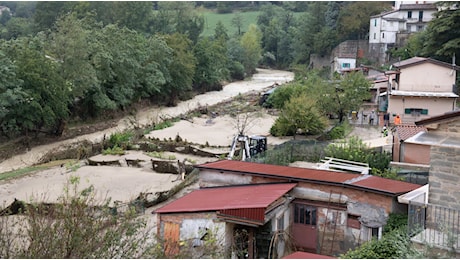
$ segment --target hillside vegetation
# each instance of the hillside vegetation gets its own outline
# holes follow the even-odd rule
[[[173,2],[169,1],[149,2],[116,1],[112,2],[76,2],[70,1],[42,2],[2,1],[0,5],[8,7],[0,16],[0,126],[0,137],[2,141],[23,136],[26,147],[30,140],[44,134],[59,137],[70,124],[93,121],[109,120],[120,114],[132,113],[139,104],[147,105],[174,106],[181,100],[186,100],[197,94],[221,89],[224,82],[244,79],[252,75],[259,66],[280,69],[295,70],[299,77],[309,70],[311,54],[328,55],[336,45],[345,40],[367,39],[370,17],[391,9],[391,2],[317,2]],[[450,59],[454,53],[458,56],[456,19],[459,9],[444,9],[428,26],[426,33],[420,34],[411,43],[406,54],[433,56],[443,60]],[[331,73],[323,73],[321,77],[328,79]]]

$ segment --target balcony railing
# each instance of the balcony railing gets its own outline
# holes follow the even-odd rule
[[[413,242],[427,245],[450,251],[460,252],[460,210],[432,204],[423,204],[411,202],[409,203],[408,226],[408,232]]]

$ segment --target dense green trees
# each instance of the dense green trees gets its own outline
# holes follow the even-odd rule
[[[181,99],[189,98],[193,93],[221,89],[223,80],[241,79],[253,73],[260,60],[260,34],[254,25],[240,38],[230,40],[224,27],[220,27],[213,38],[199,38],[203,28],[203,17],[195,12],[193,3],[163,2],[158,4],[159,11],[154,12],[152,3],[145,2],[121,3],[103,2],[42,2],[37,4],[35,14],[29,17],[14,17],[5,22],[0,35],[5,38],[0,45],[3,75],[0,87],[0,135],[11,137],[25,134],[42,132],[61,134],[66,121],[100,116],[109,111],[127,110],[133,104],[143,99],[159,104],[174,105]]]
[[[460,29],[458,25],[460,24],[460,2],[440,2],[436,4],[442,9],[435,14],[435,18],[429,23],[425,32],[423,54],[446,62],[451,62],[453,56],[460,57]]]
[[[217,27],[213,37],[202,37],[204,19],[196,7],[205,3],[196,2],[1,2],[12,10],[10,14],[0,17],[0,36],[4,41],[0,46],[6,79],[0,87],[1,106],[0,115],[1,135],[8,136],[42,131],[59,134],[66,121],[102,115],[109,111],[128,110],[134,103],[143,99],[160,104],[174,105],[180,100],[190,97],[193,93],[221,89],[222,82],[250,76],[259,65],[285,68],[297,63],[307,64],[311,53],[326,54],[341,40],[336,30],[346,16],[346,6],[354,7],[351,3],[333,2],[275,2],[271,3],[247,2],[206,3],[206,5],[241,12],[234,20],[232,26],[239,27],[241,34],[230,36],[221,22]],[[255,9],[262,10],[256,25],[240,29],[244,10]],[[326,107],[330,113],[346,113],[349,107],[332,111],[330,106],[316,101],[315,106],[320,111]],[[21,47],[24,53],[10,50],[10,46]],[[354,33],[359,28],[349,27],[346,32]],[[362,3],[366,10],[377,10]],[[349,97],[344,90],[339,96]],[[360,16],[364,20],[367,14]],[[325,87],[321,94],[329,88]]]

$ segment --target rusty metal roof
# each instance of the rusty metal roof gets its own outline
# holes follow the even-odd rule
[[[374,176],[368,175],[368,177],[356,181],[352,183],[352,185],[369,189],[377,191],[381,191],[396,194],[403,194],[421,187],[421,185],[400,181]]]
[[[264,209],[295,187],[298,184],[292,183],[287,184],[269,184],[222,187],[207,188],[196,190],[162,207],[154,212],[159,213],[199,212],[208,211],[227,211],[233,209],[247,209],[262,208]]]
[[[276,177],[284,179],[288,178],[290,179],[307,180],[319,182],[338,183],[342,183],[358,177],[361,175],[359,174],[346,173],[340,172],[305,168],[284,166],[249,162],[230,160],[221,160],[219,161],[199,165],[196,167],[200,169],[223,170],[242,173],[249,173],[269,177]]]
[[[426,132],[427,130],[426,128],[422,126],[410,125],[397,125],[395,129],[395,132],[399,139],[400,140],[406,140],[411,137],[414,136],[420,132]]]
[[[307,182],[320,182],[329,185],[341,185],[353,188],[363,189],[376,192],[383,192],[392,195],[399,195],[402,193],[408,192],[421,186],[419,185],[406,182],[382,178],[377,176],[338,172],[334,171],[303,168],[265,164],[249,162],[228,160],[223,160],[215,162],[199,165],[198,168],[214,170],[229,171],[244,174],[251,174],[286,180],[286,179]]]

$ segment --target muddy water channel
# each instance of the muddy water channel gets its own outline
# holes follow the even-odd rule
[[[210,120],[205,115],[185,122],[181,121],[175,126],[158,131],[154,131],[145,136],[154,140],[174,139],[178,135],[185,139],[188,135],[190,139],[184,144],[161,151],[156,151],[161,148],[149,146],[151,150],[139,148],[129,151],[123,156],[107,156],[99,155],[93,156],[78,165],[75,171],[63,165],[30,174],[21,178],[4,181],[0,181],[0,204],[7,205],[15,198],[27,201],[32,197],[39,198],[52,202],[60,195],[70,175],[80,177],[82,188],[92,185],[104,197],[110,197],[114,200],[123,201],[130,201],[140,194],[156,194],[168,191],[179,183],[180,174],[167,172],[161,164],[162,160],[171,161],[179,166],[179,162],[186,166],[202,163],[218,159],[218,157],[201,149],[205,143],[212,145],[230,145],[229,141],[235,133],[235,129],[232,125],[231,119],[224,116],[219,116]],[[35,147],[23,154],[12,157],[0,163],[0,173],[33,165],[40,162],[51,153],[64,153],[73,149],[84,154],[87,148],[100,146],[101,142],[112,134],[126,130],[133,127],[133,121],[138,128],[148,126],[162,118],[172,118],[183,115],[200,107],[208,107],[250,92],[261,92],[275,84],[281,84],[292,80],[294,76],[291,72],[261,69],[249,80],[231,83],[225,86],[222,91],[215,91],[196,96],[190,100],[179,103],[176,107],[158,108],[152,108],[141,110],[133,117],[126,117],[119,121],[116,127],[66,140]],[[264,115],[255,120],[253,129],[249,129],[249,134],[259,134],[268,135],[268,131],[276,116]],[[175,154],[174,149],[188,149],[193,152],[188,154],[181,151]],[[270,139],[276,144],[283,140]],[[151,154],[155,152],[159,153],[155,157]],[[196,145],[194,149],[190,142]]]

